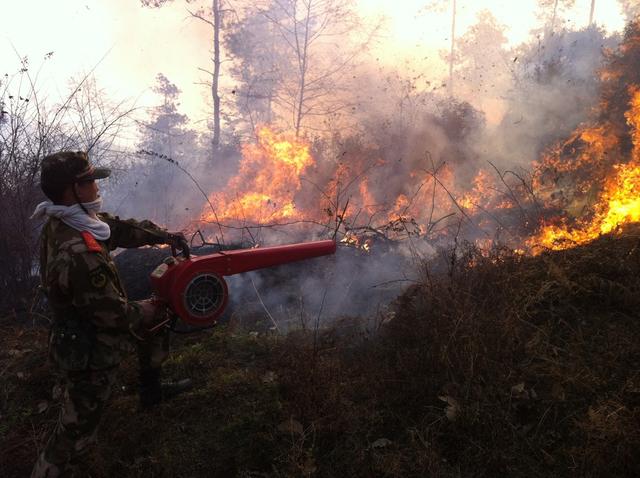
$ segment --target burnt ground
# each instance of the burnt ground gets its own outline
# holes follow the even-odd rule
[[[422,281],[410,287],[373,323],[367,317],[338,319],[332,326],[299,328],[283,336],[236,319],[205,333],[178,337],[164,373],[170,377],[192,376],[196,388],[148,413],[137,412],[135,361],[125,361],[100,434],[100,441],[87,458],[81,476],[104,477],[414,477],[483,477],[640,476],[640,227],[635,226],[574,249],[526,257],[498,247],[487,253],[466,245],[424,264]],[[41,325],[25,326],[8,317],[1,322],[0,375],[0,469],[4,477],[25,477],[54,422],[59,409],[51,394],[54,383],[45,359],[46,328]]]

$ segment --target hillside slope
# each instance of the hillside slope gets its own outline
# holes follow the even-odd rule
[[[470,246],[445,252],[424,267],[424,280],[396,300],[392,311],[378,317],[375,331],[363,331],[361,320],[345,318],[330,329],[296,331],[285,337],[252,332],[230,324],[197,336],[179,337],[165,372],[174,377],[192,376],[196,389],[150,412],[138,413],[133,359],[125,364],[100,434],[100,443],[89,456],[85,475],[95,477],[283,477],[316,476],[323,477],[640,476],[640,227],[634,226],[581,247],[527,258],[499,248],[484,254]],[[55,421],[57,409],[50,397],[53,381],[45,361],[46,330],[42,327],[23,328],[6,319],[2,325],[0,356],[0,469],[6,477],[27,476],[37,451]]]

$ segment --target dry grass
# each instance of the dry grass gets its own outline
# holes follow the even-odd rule
[[[636,227],[581,248],[545,254],[531,259],[498,248],[487,254],[469,246],[456,253],[449,251],[425,267],[425,281],[397,300],[396,315],[373,340],[340,339],[325,351],[315,352],[311,340],[290,339],[288,349],[294,351],[280,368],[296,370],[282,384],[295,415],[315,433],[314,449],[321,476],[617,476],[637,476],[640,472],[640,346],[640,230]],[[391,441],[386,446],[372,447],[380,437]]]
[[[100,444],[90,456],[86,471],[95,477],[208,476],[317,477],[468,477],[640,476],[640,288],[640,227],[634,227],[586,246],[531,258],[498,248],[485,254],[471,246],[446,252],[424,267],[424,281],[396,300],[393,314],[381,318],[382,326],[372,333],[362,330],[357,319],[343,319],[330,330],[294,332],[285,337],[252,334],[229,326],[208,334],[181,340],[165,371],[173,377],[193,376],[197,389],[150,413],[136,414],[135,372],[129,363],[124,366],[120,385],[103,425]],[[17,477],[26,475],[40,443],[55,418],[55,405],[37,414],[39,402],[47,399],[52,382],[42,367],[42,331],[34,330],[14,341],[13,350],[31,348],[32,352],[9,355],[5,346],[0,363],[3,385],[0,437],[0,468]],[[17,329],[4,329],[3,342],[19,333]],[[29,368],[29,374],[18,379],[17,372]]]

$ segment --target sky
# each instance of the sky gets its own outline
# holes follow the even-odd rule
[[[52,100],[64,95],[70,77],[79,77],[92,70],[99,84],[115,101],[125,100],[143,109],[157,104],[160,100],[151,90],[160,71],[183,91],[181,109],[195,124],[202,123],[210,111],[208,88],[201,84],[207,77],[198,68],[210,69],[210,30],[207,25],[190,17],[184,0],[176,0],[160,9],[143,8],[137,0],[0,0],[0,74],[11,74],[20,69],[20,57],[29,57],[31,71],[39,70],[38,83]],[[355,0],[360,13],[368,21],[383,16],[386,20],[381,40],[373,54],[384,64],[391,66],[412,63],[439,61],[438,51],[448,48],[450,39],[449,9],[437,12],[423,10],[429,0]],[[534,13],[535,0],[458,0],[458,32],[460,36],[473,23],[479,10],[489,9],[501,23],[508,27],[507,37],[513,46],[528,39],[531,30],[540,24]],[[596,22],[610,32],[622,30],[624,22],[616,0],[598,0],[595,13]],[[578,0],[570,16],[580,28],[588,22],[590,0]],[[54,52],[48,60],[43,59],[48,52]]]

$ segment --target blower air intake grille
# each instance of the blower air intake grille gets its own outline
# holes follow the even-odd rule
[[[189,313],[196,317],[207,317],[214,314],[223,306],[225,297],[225,288],[221,278],[214,274],[203,273],[196,276],[189,282],[185,290],[184,297],[184,306]]]

